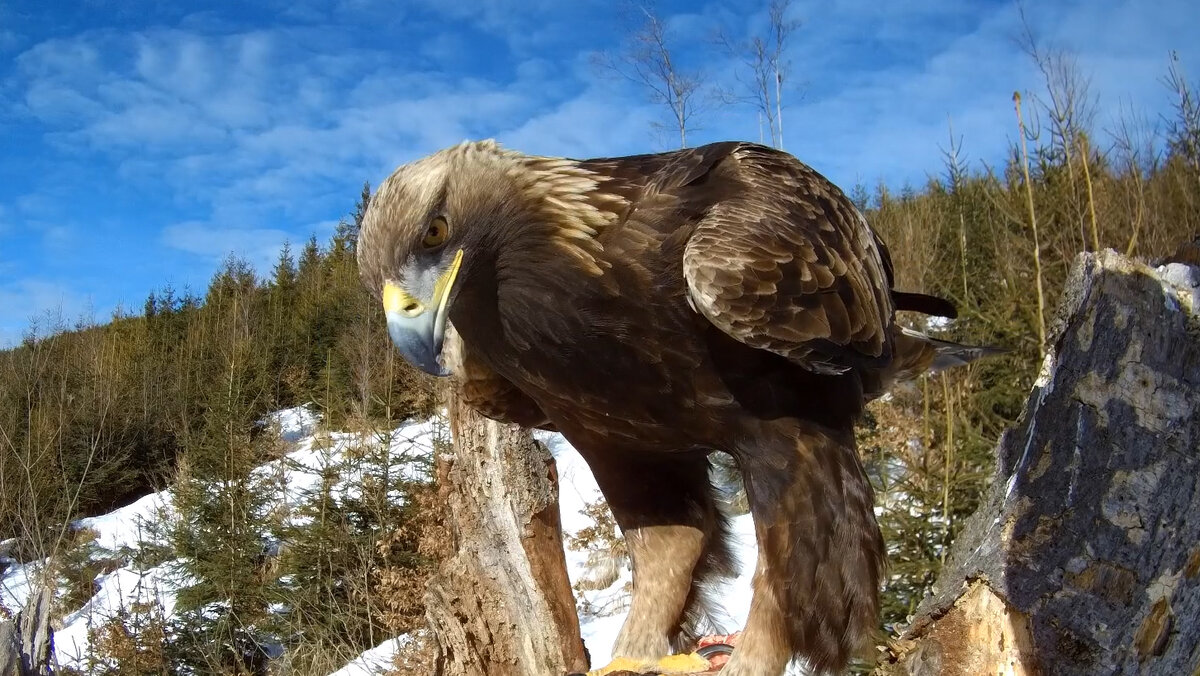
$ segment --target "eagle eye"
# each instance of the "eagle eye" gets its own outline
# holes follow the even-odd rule
[[[441,216],[437,216],[432,219],[426,231],[422,240],[422,244],[424,248],[433,248],[441,245],[446,241],[449,231],[448,223],[445,217]]]

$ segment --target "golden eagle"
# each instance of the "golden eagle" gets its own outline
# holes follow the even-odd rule
[[[704,582],[732,570],[727,530],[709,480],[709,454],[716,449],[730,454],[742,470],[759,550],[751,614],[725,676],[777,676],[794,656],[820,669],[841,668],[876,626],[880,572],[885,550],[873,511],[873,494],[855,448],[853,426],[866,401],[883,393],[895,379],[970,360],[982,350],[932,340],[895,324],[896,309],[953,315],[946,300],[892,291],[893,273],[887,250],[852,203],[828,180],[787,153],[752,143],[726,142],[667,153],[585,160],[528,156],[486,141],[464,143],[401,167],[380,185],[365,216],[357,249],[365,286],[383,299],[390,335],[407,360],[429,373],[454,376],[465,400],[490,418],[560,431],[586,459],[627,541],[635,576],[631,609],[614,647],[615,663],[600,671],[660,669],[660,659],[684,645],[705,607]]]

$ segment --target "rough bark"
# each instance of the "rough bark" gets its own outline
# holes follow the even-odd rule
[[[14,621],[2,621],[0,625],[0,676],[20,676],[20,644]]]
[[[586,670],[587,664],[563,553],[554,458],[524,430],[483,418],[453,396],[450,407],[454,453],[438,457],[439,488],[451,537],[448,554],[428,588],[426,598],[427,619],[437,642],[437,673],[447,676],[560,676],[565,672]]]
[[[41,586],[29,599],[14,620],[0,623],[0,676],[41,676],[54,673],[52,634],[53,630],[50,621],[51,594],[47,588]]]
[[[1200,674],[1200,323],[1196,296],[1200,270],[1178,265],[1156,270],[1109,251],[1079,256],[1052,332],[1052,346],[1021,420],[1000,439],[997,473],[990,492],[955,542],[945,568],[882,672],[893,674]]]

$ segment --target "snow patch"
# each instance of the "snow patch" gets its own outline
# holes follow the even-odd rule
[[[412,640],[410,635],[405,634],[391,639],[387,639],[378,645],[362,653],[340,669],[334,672],[329,676],[373,676],[387,671],[392,668],[396,654]]]
[[[60,666],[84,670],[92,657],[89,633],[124,613],[133,613],[136,606],[142,615],[155,614],[161,619],[169,618],[175,608],[175,593],[183,581],[170,564],[165,564],[140,572],[129,565],[96,579],[98,591],[82,608],[66,616],[63,621],[63,628],[54,633],[54,643],[56,656]]]
[[[0,576],[0,603],[9,613],[16,614],[26,603],[32,592],[32,583],[39,578],[41,571],[41,562],[32,562],[23,564],[13,563],[9,559],[9,565]]]
[[[96,533],[96,545],[112,552],[116,552],[124,548],[135,549],[139,547],[139,542],[150,541],[158,536],[154,524],[167,522],[174,514],[170,491],[161,491],[147,495],[128,505],[101,516],[85,518],[73,522],[72,526],[77,530],[87,529]]]
[[[320,416],[307,405],[303,405],[274,412],[266,417],[266,422],[276,428],[280,439],[287,442],[297,442],[304,438],[313,435],[320,420]]]
[[[95,532],[93,557],[118,557],[126,564],[95,580],[96,593],[85,604],[62,619],[62,628],[55,633],[56,658],[63,667],[85,668],[96,657],[90,654],[89,632],[126,612],[155,613],[169,621],[175,609],[175,592],[191,582],[178,571],[176,559],[142,571],[136,562],[144,545],[167,545],[162,530],[175,517],[170,490],[148,494],[131,504],[103,515],[73,521],[73,529]],[[300,503],[304,493],[319,487],[323,470],[339,464],[342,468],[332,491],[339,498],[356,497],[364,474],[362,464],[351,461],[365,451],[384,453],[397,475],[412,480],[428,479],[428,457],[449,435],[443,418],[416,421],[372,436],[341,432],[318,433],[319,416],[303,406],[275,412],[264,419],[292,449],[281,459],[264,464],[254,471],[259,478],[275,481],[279,487],[275,508],[287,509]],[[45,561],[18,562],[5,557],[0,562],[0,604],[13,615],[23,607],[42,574]],[[391,663],[384,651],[397,649],[402,643],[389,639],[346,667],[357,671],[338,671],[339,676],[380,672],[376,665]]]
[[[925,325],[927,331],[937,332],[949,330],[953,325],[955,320],[951,318],[938,316],[929,316],[924,319]]]
[[[591,657],[592,667],[598,667],[610,662],[613,647],[629,607],[632,573],[626,561],[615,581],[605,589],[577,592],[577,601],[582,635]],[[594,523],[584,510],[591,504],[603,497],[585,461],[564,437],[556,433],[536,431],[533,437],[548,447],[556,462],[560,484],[560,514],[566,541]],[[732,547],[739,570],[739,575],[714,586],[712,597],[718,601],[713,617],[720,625],[707,628],[713,633],[727,633],[744,627],[748,615],[752,593],[751,583],[757,558],[757,552],[753,520],[748,514],[731,518]],[[565,550],[569,578],[573,586],[589,572],[588,552],[567,546]]]

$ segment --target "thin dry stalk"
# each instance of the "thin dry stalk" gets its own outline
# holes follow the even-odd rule
[[[1079,149],[1081,158],[1087,192],[1087,197],[1089,212],[1091,237],[1092,241],[1092,251],[1099,251],[1100,247],[1096,213],[1093,187],[1089,165],[1089,153],[1086,141],[1084,136],[1080,135],[1077,140],[1080,147]]]
[[[969,291],[967,269],[967,236],[965,222],[965,218],[960,208],[959,215],[959,230],[960,258],[963,288],[963,301],[966,302],[969,297]]]
[[[1136,178],[1134,179],[1135,187],[1135,216],[1130,238],[1127,244],[1125,252],[1125,256],[1132,256],[1138,244],[1140,234],[1145,217],[1145,201],[1144,188],[1139,171],[1135,169]]]
[[[1021,97],[1019,92],[1014,92],[1013,96],[1021,141],[1022,167],[1024,177],[1026,198],[1029,220],[1032,229],[1033,243],[1033,254],[1035,270],[1035,282],[1037,295],[1038,335],[1039,357],[1045,359],[1045,307],[1039,236],[1036,215],[1033,198],[1033,188],[1029,168],[1029,163],[1026,138],[1026,132],[1021,109]]]
[[[922,428],[922,437],[923,447],[921,473],[921,490],[923,495],[928,494],[929,488],[927,484],[929,475],[928,466],[929,452],[932,446],[931,401],[929,381],[931,377],[925,374],[922,378],[922,395],[923,405]]]
[[[941,376],[945,406],[945,440],[943,456],[942,512],[946,521],[945,538],[941,552],[941,563],[944,564],[950,545],[952,537],[950,502],[950,489],[954,450],[954,404],[947,374],[942,371]]]
[[[1113,132],[1114,146],[1118,159],[1125,163],[1115,187],[1121,192],[1128,217],[1132,222],[1131,233],[1124,252],[1127,256],[1132,255],[1139,244],[1146,213],[1146,187],[1142,169],[1143,161],[1142,151],[1146,147],[1139,135],[1139,127],[1132,106],[1127,112],[1123,106],[1115,133]]]

